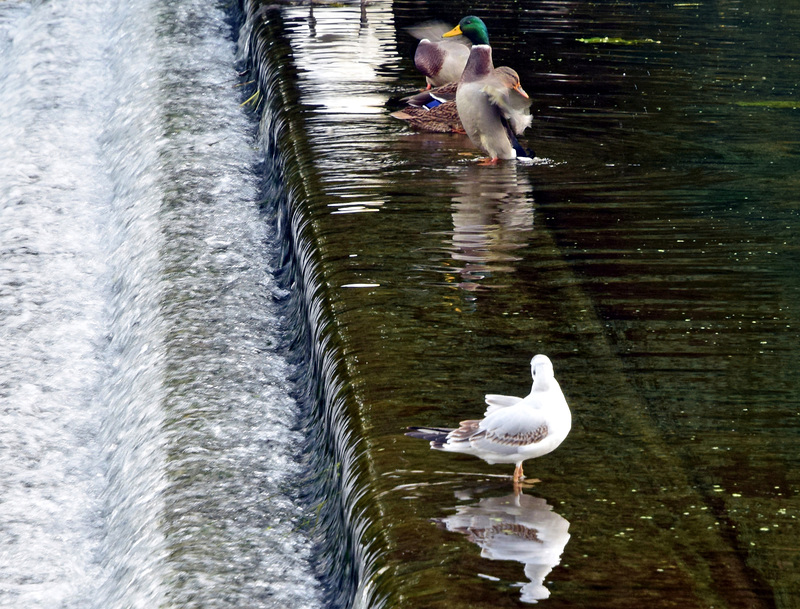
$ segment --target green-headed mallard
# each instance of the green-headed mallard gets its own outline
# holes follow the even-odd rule
[[[470,55],[470,47],[465,43],[449,40],[442,40],[442,35],[451,28],[440,23],[431,22],[410,29],[411,34],[420,39],[415,54],[414,60],[416,68],[426,77],[428,88],[441,86],[459,80]]]
[[[463,34],[473,43],[469,57],[460,80],[456,97],[456,102],[461,122],[471,141],[489,155],[488,162],[493,163],[500,159],[507,160],[527,155],[514,136],[521,134],[531,123],[529,108],[531,101],[521,86],[517,74],[509,68],[494,69],[487,28],[481,18],[469,16],[461,20],[457,26],[442,36],[449,37]]]

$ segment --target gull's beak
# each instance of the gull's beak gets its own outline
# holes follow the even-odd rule
[[[447,32],[442,35],[444,37],[451,37],[455,36],[460,35],[463,33],[460,27],[460,25],[456,25],[453,29]]]

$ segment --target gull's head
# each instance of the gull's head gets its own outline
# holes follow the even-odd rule
[[[545,355],[541,354],[537,354],[531,361],[531,372],[533,379],[533,391],[546,391],[549,387],[549,381],[554,378],[554,372],[552,364],[549,358]]]

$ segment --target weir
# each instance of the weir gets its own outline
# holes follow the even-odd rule
[[[307,135],[292,108],[297,102],[292,85],[291,50],[281,36],[280,29],[267,19],[272,11],[265,7],[245,5],[246,18],[240,34],[240,53],[252,66],[257,78],[255,103],[261,114],[259,136],[267,156],[264,201],[265,211],[273,217],[281,237],[283,282],[290,299],[292,346],[305,374],[299,381],[307,433],[304,443],[307,470],[303,494],[315,515],[304,524],[318,540],[316,567],[327,591],[327,604],[334,607],[379,607],[382,602],[371,581],[376,567],[376,551],[383,543],[381,534],[375,535],[374,528],[378,520],[364,439],[362,419],[355,408],[350,375],[345,369],[340,332],[335,318],[320,243],[319,226],[305,212],[310,202],[324,195],[318,187],[318,177],[313,158],[309,156]]]
[[[320,508],[323,551],[318,567],[333,606],[449,607],[514,606],[551,596],[547,606],[668,606],[679,601],[686,606],[781,607],[770,588],[775,576],[748,537],[730,518],[738,512],[736,493],[725,502],[687,446],[677,450],[652,405],[653,395],[631,372],[615,331],[593,294],[564,229],[556,229],[553,215],[566,213],[535,180],[559,179],[568,195],[574,178],[545,156],[541,171],[520,166],[474,167],[463,156],[470,147],[460,136],[410,135],[387,117],[391,97],[401,94],[412,43],[396,41],[400,18],[411,26],[417,16],[404,4],[375,3],[342,6],[245,4],[247,19],[241,44],[258,77],[252,100],[261,114],[262,142],[279,169],[269,180],[282,185],[264,205],[281,218],[297,305],[308,329],[302,340],[311,363],[307,397],[315,395],[320,405],[309,411],[312,446],[325,447],[324,458],[310,467],[326,480],[308,491]],[[495,564],[477,557],[480,534],[466,526],[461,537],[444,530],[460,528],[448,514],[486,514],[509,535],[526,519],[542,523],[537,508],[524,509],[499,500],[508,479],[500,467],[432,452],[402,435],[406,424],[446,425],[480,415],[485,391],[525,395],[528,359],[536,352],[549,353],[572,407],[576,428],[560,450],[525,467],[544,481],[527,492],[572,526],[562,557],[543,569],[525,568],[511,557]],[[504,364],[504,377],[495,378],[481,355]],[[521,15],[510,6],[498,21]],[[591,226],[581,224],[577,235],[591,234]],[[770,514],[782,515],[778,500]]]
[[[773,0],[717,3],[497,2],[485,9],[462,2],[242,2],[239,8],[200,1],[46,2],[0,1],[0,605],[17,608],[303,608],[598,607],[796,608],[800,581],[800,408],[796,166],[798,68],[786,53],[796,48],[800,14]],[[472,9],[486,17],[496,63],[514,67],[534,101],[534,125],[522,140],[538,157],[486,168],[464,135],[416,133],[389,115],[401,97],[425,86],[411,62],[416,42],[407,29],[429,19],[456,20]],[[511,467],[435,451],[403,433],[409,425],[449,426],[483,415],[485,392],[524,396],[530,388],[529,361],[535,353],[547,353],[573,412],[573,430],[557,452],[524,464],[529,481],[520,497],[511,493]]]

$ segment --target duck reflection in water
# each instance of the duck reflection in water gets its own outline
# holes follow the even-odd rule
[[[479,289],[479,281],[492,273],[515,271],[514,263],[521,258],[514,252],[526,246],[533,230],[533,210],[532,187],[524,171],[518,171],[516,164],[506,163],[489,168],[473,165],[466,168],[466,175],[456,181],[457,193],[453,196],[452,213],[453,226],[451,258],[462,265],[459,271],[462,279],[458,286],[470,292]]]
[[[436,519],[437,524],[449,531],[461,533],[481,548],[481,557],[493,560],[513,560],[524,564],[525,575],[531,581],[521,584],[521,602],[533,603],[550,597],[550,592],[544,585],[544,578],[560,563],[561,555],[569,539],[569,521],[555,512],[544,499],[517,492],[506,496],[481,499],[477,504],[456,507],[456,514],[446,518]]]

